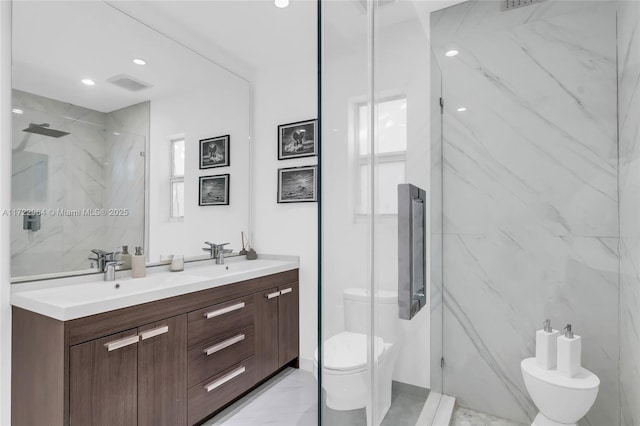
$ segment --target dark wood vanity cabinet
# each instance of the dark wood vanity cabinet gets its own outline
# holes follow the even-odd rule
[[[257,368],[259,379],[267,377],[277,368],[297,359],[299,350],[299,311],[298,282],[293,282],[285,285],[269,289],[260,294],[255,294],[255,302],[257,311],[256,318],[258,330],[256,337],[256,344],[259,355]],[[295,330],[295,336],[291,333]]]
[[[198,424],[286,365],[298,366],[298,270],[294,270],[65,322],[13,307],[12,424],[18,426],[43,425],[69,425],[96,426],[131,425],[178,426]]]
[[[183,424],[186,414],[185,406],[186,356],[186,314],[70,347],[69,352],[69,362],[70,424],[77,425],[172,425]]]

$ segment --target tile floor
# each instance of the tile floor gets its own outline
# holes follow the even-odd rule
[[[208,421],[202,426],[261,426],[265,425],[282,426],[317,426],[317,383],[312,373],[302,370],[288,368],[230,406]],[[392,405],[381,426],[415,426],[426,400],[426,393],[419,394],[394,387],[392,398]],[[325,409],[325,424],[333,426],[366,426],[365,410],[338,411]]]
[[[515,422],[503,419],[463,407],[456,406],[454,410],[450,425],[453,426],[525,426],[525,425]]]
[[[227,408],[208,421],[202,426],[260,426],[264,425],[285,426],[317,426],[317,383],[312,373],[302,370],[287,368],[281,373],[266,382],[255,390]]]

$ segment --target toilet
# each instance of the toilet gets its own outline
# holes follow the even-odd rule
[[[372,418],[368,400],[369,391],[367,361],[368,351],[367,320],[369,316],[369,293],[366,289],[348,288],[343,292],[344,324],[345,330],[325,340],[323,347],[322,384],[326,394],[326,405],[333,410],[350,410],[366,408],[367,418],[367,425],[372,425]],[[377,364],[377,391],[378,420],[382,421],[391,404],[391,392],[393,371],[398,352],[398,306],[397,293],[390,291],[376,291],[375,298],[378,320],[376,324],[377,334],[374,338],[374,359]],[[318,376],[318,354],[316,349],[314,363],[314,376]]]
[[[521,362],[521,368],[525,384],[528,392],[539,411],[531,426],[575,426],[580,419],[585,416],[595,402],[598,393],[600,382],[599,378],[593,373],[583,367],[577,376],[571,378],[561,375],[556,369],[546,370],[537,366],[535,357],[526,359]]]

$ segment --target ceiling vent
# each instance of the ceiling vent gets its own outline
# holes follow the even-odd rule
[[[525,6],[527,6],[542,2],[543,0],[503,0],[501,3],[501,10],[504,11],[513,9]]]
[[[129,91],[136,92],[152,87],[152,85],[141,81],[131,76],[125,74],[121,74],[108,79],[107,81],[119,87]]]

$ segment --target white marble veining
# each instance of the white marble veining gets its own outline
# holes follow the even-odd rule
[[[525,424],[514,422],[469,409],[462,407],[455,407],[450,425],[451,426],[525,426]]]
[[[636,1],[620,1],[618,16],[618,57],[619,109],[620,205],[620,323],[620,383],[621,425],[628,426],[640,424],[640,235],[640,37],[640,3]]]
[[[317,382],[311,373],[306,371],[288,368],[276,376],[205,423],[203,426],[259,426],[263,425],[284,426],[317,426]]]
[[[49,280],[47,287],[33,286],[26,284],[12,286],[11,304],[61,321],[66,321],[92,315],[198,291],[230,284],[298,268],[299,263],[297,257],[266,258],[250,261],[239,257],[228,261],[226,265],[216,265],[213,261],[189,263],[185,264],[185,270],[181,272],[171,272],[164,268],[155,268],[143,278],[131,278],[130,271],[122,271],[115,281],[104,282],[101,275],[93,276],[81,283],[66,279]]]
[[[444,142],[444,241],[444,393],[453,395],[465,406],[525,424],[538,413],[525,388],[520,371],[520,361],[534,353],[535,332],[547,317],[559,328],[570,321],[583,337],[583,365],[596,373],[602,381],[599,398],[583,423],[594,425],[614,425],[619,423],[618,339],[618,164],[616,105],[616,6],[614,2],[550,1],[501,13],[498,1],[472,1],[432,14],[432,41],[443,70],[445,107]],[[454,46],[460,53],[456,58],[444,58],[444,52]],[[462,105],[468,109],[463,114],[456,111]]]
[[[12,101],[14,106],[24,110],[24,115],[13,114],[13,149],[12,207],[30,209],[76,209],[129,208],[129,216],[73,216],[58,214],[43,216],[40,231],[23,231],[22,216],[11,217],[12,277],[88,269],[90,265],[89,258],[91,248],[114,249],[122,244],[143,245],[144,213],[144,157],[139,156],[139,151],[145,151],[145,139],[148,135],[148,102],[107,114],[13,89]],[[51,128],[70,132],[67,136],[56,138],[22,132],[31,123],[49,123]],[[132,131],[144,132],[141,136]]]

